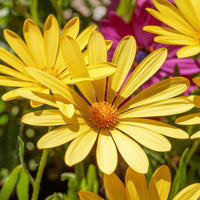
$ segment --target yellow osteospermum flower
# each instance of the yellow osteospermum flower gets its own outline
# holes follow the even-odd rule
[[[200,124],[200,113],[191,113],[193,114],[188,114],[180,117],[176,119],[175,123],[182,125],[191,125]],[[200,96],[198,95],[192,95],[187,97],[191,100],[192,100],[196,108],[200,108]],[[195,139],[200,138],[200,131],[198,131],[190,137],[192,138],[190,139]],[[200,88],[200,77],[195,77],[194,79],[193,77],[193,82],[199,86]]]
[[[49,93],[49,89],[43,85],[39,81],[35,79],[27,72],[26,68],[33,68],[42,71],[51,75],[57,78],[66,84],[71,83],[71,77],[69,73],[68,68],[66,64],[62,58],[69,56],[61,53],[60,47],[62,38],[66,37],[70,37],[74,39],[77,43],[81,51],[84,50],[88,42],[90,34],[96,29],[96,25],[92,25],[87,28],[79,34],[80,22],[78,17],[72,18],[65,26],[60,36],[59,35],[59,28],[58,23],[54,15],[49,15],[44,25],[43,35],[39,28],[33,20],[29,19],[25,20],[23,28],[24,40],[23,40],[15,33],[10,30],[4,30],[4,34],[5,38],[10,46],[14,51],[18,55],[16,56],[8,51],[1,47],[0,48],[0,59],[10,66],[0,65],[0,73],[5,75],[0,75],[0,85],[7,86],[18,87],[18,89],[13,90],[7,93],[2,96],[3,100],[10,100],[19,97],[15,92],[16,90],[25,89],[23,88],[37,91],[41,91],[45,93]],[[108,71],[110,72],[110,65],[103,63],[102,67],[108,67]],[[97,67],[99,70],[99,65],[93,65],[93,72]],[[39,104],[33,101],[31,105],[36,106]],[[87,55],[85,52],[85,58]],[[106,72],[104,68],[104,73]],[[104,75],[107,76],[107,73]],[[95,78],[97,78],[96,74]],[[93,79],[93,77],[89,78]]]
[[[130,168],[127,169],[126,173],[125,182],[125,186],[119,178],[114,173],[110,175],[104,175],[104,184],[106,193],[108,196],[109,200],[148,200],[167,200],[169,193],[171,185],[171,175],[169,169],[166,165],[163,165],[157,169],[154,173],[149,184],[149,186],[147,189],[147,183],[144,174],[140,174]],[[179,192],[172,200],[197,200],[200,195],[200,183],[195,183],[188,186]],[[104,199],[95,194],[91,192],[87,191],[81,191],[77,194],[79,194],[80,200],[102,200]]]
[[[168,25],[170,27],[150,26],[144,26],[143,30],[159,35],[154,38],[155,42],[174,45],[185,45],[181,49],[177,51],[177,56],[180,58],[192,56],[200,53],[200,5],[199,0],[174,0],[175,6],[167,0],[152,0],[157,10],[151,8],[147,8],[147,11],[156,18],[162,22]]]
[[[128,36],[121,40],[115,51],[112,62],[117,66],[116,72],[108,77],[108,82],[106,83],[107,79],[102,77],[102,79],[91,82],[84,82],[77,85],[81,93],[81,96],[71,88],[65,85],[59,80],[41,71],[33,69],[28,70],[36,80],[40,80],[43,85],[45,85],[55,91],[54,97],[48,95],[41,97],[38,93],[22,91],[18,93],[24,97],[42,101],[47,104],[55,102],[60,102],[60,111],[56,110],[48,110],[33,112],[23,116],[22,121],[27,124],[43,126],[50,126],[63,125],[46,134],[39,140],[37,145],[40,149],[56,147],[72,140],[73,140],[69,145],[65,155],[65,161],[67,165],[71,166],[81,161],[87,156],[96,142],[96,156],[98,165],[101,171],[107,174],[111,174],[116,169],[118,157],[117,149],[131,168],[141,173],[147,173],[149,164],[147,156],[138,143],[153,150],[163,152],[171,150],[171,144],[164,136],[183,139],[188,138],[188,134],[182,130],[170,125],[148,118],[171,115],[184,112],[192,108],[194,104],[185,97],[174,97],[184,92],[189,87],[189,81],[182,77],[178,77],[167,79],[153,85],[139,93],[127,101],[130,96],[161,67],[167,56],[167,50],[163,48],[156,50],[147,57],[136,67],[127,80],[126,79],[133,62],[136,49],[136,43],[134,37]],[[62,50],[70,56],[64,60],[68,63],[70,73],[73,78],[88,77],[87,70],[83,65],[80,56],[80,51],[73,40],[71,38],[63,37]],[[88,58],[89,64],[106,61],[107,57],[106,45],[103,36],[98,32],[94,32],[91,36],[88,45]],[[72,118],[67,118],[63,115],[67,109],[64,105],[69,103],[73,103],[75,109],[75,113]],[[67,50],[66,46],[70,46],[75,54]]]

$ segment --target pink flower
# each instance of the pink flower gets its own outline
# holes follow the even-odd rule
[[[149,80],[143,84],[142,89],[143,89],[159,81],[167,76],[172,77],[174,73],[175,67],[177,66],[180,75],[191,79],[191,75],[200,72],[200,62],[192,58],[186,58],[178,59],[176,56],[176,52],[179,47],[175,46],[170,46],[157,43],[153,41],[154,34],[149,33],[142,30],[143,26],[148,25],[157,25],[162,26],[161,22],[156,19],[149,14],[145,9],[147,7],[153,7],[153,5],[150,1],[138,0],[138,3],[135,9],[130,23],[127,23],[119,16],[113,11],[108,12],[107,18],[100,21],[100,30],[104,36],[108,40],[112,40],[113,44],[109,52],[109,59],[111,59],[115,49],[121,39],[126,35],[132,35],[135,37],[138,47],[138,48],[135,60],[132,67],[136,67],[138,63],[139,63],[152,51],[157,49],[161,47],[166,47],[168,50],[168,56],[165,62],[159,71]],[[187,91],[186,94],[196,88],[196,87],[191,80],[191,85]]]

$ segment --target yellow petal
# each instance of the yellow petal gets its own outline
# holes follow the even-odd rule
[[[119,130],[115,130],[115,129],[111,131],[112,136],[120,153],[129,166],[133,169],[139,173],[147,173],[149,165],[148,159],[145,153],[142,149],[134,140],[127,136],[123,133],[119,132]]]
[[[155,151],[163,152],[172,150],[171,149],[171,145],[169,141],[163,136],[155,131],[152,131],[148,129],[141,127],[134,126],[127,124],[120,124],[116,127],[120,130],[124,132],[136,141],[143,145],[144,146]]]
[[[166,99],[176,96],[182,93],[188,88],[190,84],[189,80],[183,77],[174,77],[172,78],[163,80],[147,88],[140,92],[132,98],[126,103],[122,106],[121,105],[120,110],[123,110],[129,108],[129,109],[135,107],[150,103],[163,100]]]
[[[19,95],[14,92],[18,89],[14,90],[8,92],[3,95],[1,96],[3,97],[1,97],[3,101],[8,101],[21,97]]]
[[[91,65],[88,66],[88,68],[89,76],[94,80],[101,79],[106,77],[112,74],[116,71],[117,66],[112,63],[108,62],[101,62],[103,63],[98,63]],[[101,85],[99,87],[103,88],[105,86]]]
[[[107,61],[107,55],[106,44],[103,36],[100,32],[96,31],[92,33],[88,44],[88,52],[89,64],[93,64]],[[105,79],[106,77],[104,75],[103,79],[99,80],[93,82],[93,84],[98,101],[104,101],[105,97],[106,79]],[[98,45],[98,49],[97,47]]]
[[[197,132],[190,137],[192,139],[196,139],[200,138],[200,131]]]
[[[31,100],[30,99],[30,104],[32,108],[36,108],[39,107],[43,105],[43,103],[37,101]]]
[[[174,200],[197,200],[200,196],[200,183],[195,183],[193,184],[192,184],[188,186],[179,192],[173,199]]]
[[[145,175],[143,174],[138,173],[129,167],[126,172],[125,180],[126,184],[126,187],[129,198],[129,200],[143,200],[147,199],[147,183],[145,177]]]
[[[49,132],[40,138],[37,144],[37,145],[39,149],[50,148],[56,147],[66,143],[72,140],[80,135],[88,132],[89,131],[89,127],[86,125],[82,125],[75,124],[71,125],[68,125],[57,128]]]
[[[193,102],[195,107],[198,108],[200,108],[200,95],[190,95],[186,97]]]
[[[64,84],[63,82],[56,78],[40,70],[35,69],[31,68],[26,68],[26,69],[31,75],[32,76],[42,84],[54,91],[58,93],[64,97],[70,102],[76,105],[81,109],[83,109],[88,108],[88,104],[72,89]]]
[[[57,21],[54,15],[49,15],[45,23],[44,28],[44,46],[46,58],[46,63],[47,61],[48,65],[49,68],[54,66],[55,64],[56,58],[58,53],[59,35],[59,26]]]
[[[183,139],[188,139],[189,137],[189,135],[184,131],[183,130],[171,125],[155,120],[139,118],[134,118],[132,119],[126,119],[120,120],[120,124],[128,124],[134,126],[136,126],[148,129],[152,131],[154,131],[166,136],[174,138]]]
[[[5,49],[1,47],[0,48],[0,59],[17,70],[23,73],[28,75],[28,73],[24,70],[24,66],[25,67],[27,66],[17,57]]]
[[[195,77],[192,79],[194,83],[198,85],[199,87],[200,85],[200,77],[198,76],[196,77]]]
[[[194,106],[194,105],[191,101],[184,97],[176,97],[178,98],[174,98],[163,100],[148,104],[129,110],[126,112],[120,114],[120,118],[131,118],[146,117],[150,117],[167,116],[182,113],[187,111],[193,108]]]
[[[6,39],[8,43],[15,52],[22,60],[27,66],[32,67],[36,67],[36,64],[31,56],[28,48],[24,41],[15,33],[9,30],[5,29],[4,32],[4,36]]]
[[[120,104],[130,95],[136,90],[146,81],[153,75],[154,75],[164,62],[166,58],[167,54],[167,49],[163,48],[161,48],[154,51],[150,54],[144,59],[140,63],[134,70],[127,81],[126,82],[123,87],[116,99],[115,103],[113,103],[117,106]]]
[[[83,56],[81,53],[80,49],[74,39],[70,37],[67,36],[63,38],[61,44],[62,54],[69,71],[72,78],[85,78],[89,77],[89,74],[86,66],[84,62]],[[77,84],[78,87],[84,96],[92,103],[96,102],[96,99],[93,88],[91,83],[80,83],[82,84]]]
[[[97,27],[96,25],[92,25],[88,27],[81,32],[76,39],[76,41],[78,44],[78,45],[82,51],[84,48],[85,48],[88,43],[90,36],[95,30]]]
[[[81,135],[72,141],[67,150],[65,154],[65,161],[67,165],[71,166],[78,163],[84,159],[89,153],[94,145],[97,138],[97,132],[93,131],[90,127],[90,131],[89,129],[87,133],[85,133],[81,134]]]
[[[35,82],[35,81],[32,77],[31,78],[29,74],[27,75],[26,73],[24,76],[24,74],[13,69],[9,67],[7,67],[3,65],[0,64],[0,73],[15,77],[16,78],[20,79],[24,81]]]
[[[106,193],[108,196],[109,200],[118,200],[116,199],[123,200],[128,200],[125,187],[124,186],[120,179],[118,178],[116,174],[113,173],[113,174],[108,175],[104,174],[104,184],[106,192]]]
[[[196,45],[194,46],[187,46],[183,47],[177,51],[177,57],[179,58],[183,58],[193,56],[199,53],[200,53],[200,45]]]
[[[30,19],[26,19],[25,24],[24,22],[23,32],[25,40],[27,44],[27,46],[33,58],[36,63],[35,69],[36,68],[40,68],[40,69],[46,66],[47,66],[46,61],[44,47],[44,42],[42,34],[39,28],[34,21]]]
[[[79,191],[78,193],[80,200],[102,200],[104,199],[98,196],[98,195],[88,191]]]
[[[163,165],[157,169],[154,173],[151,179],[148,190],[148,199],[151,200],[151,199],[158,200],[167,200],[169,193],[171,185],[171,175],[169,169],[166,165]]]
[[[57,104],[56,104],[54,99],[52,95],[46,94],[42,92],[34,91],[35,90],[38,88],[22,88],[17,90],[16,89],[15,93],[25,98],[30,99],[37,102],[41,102],[41,103],[49,105],[55,107],[57,107]]]
[[[80,22],[79,18],[77,17],[72,18],[70,21],[69,20],[63,29],[61,36],[61,38],[67,35],[75,39],[77,36],[79,32]]]
[[[176,119],[175,123],[182,125],[187,125],[200,124],[200,113],[191,113],[193,114],[188,114],[180,117]]]
[[[75,116],[71,118],[67,118],[63,115],[61,113],[59,110],[40,110],[42,111],[38,111],[32,112],[27,114],[22,117],[22,122],[26,124],[34,125],[39,126],[54,126],[70,124],[77,124],[83,122],[85,122],[79,118],[75,117]]]
[[[110,134],[107,130],[101,130],[101,131],[98,138],[96,154],[97,160],[98,165],[101,171],[106,174],[112,174],[115,169],[117,165],[117,152],[116,147],[112,138]]]
[[[74,114],[75,110],[73,104],[66,104],[62,102],[58,101],[56,101],[56,105],[57,104],[59,109],[66,117],[71,118]]]
[[[111,103],[113,100],[116,94],[120,88],[126,77],[131,67],[132,66],[136,51],[136,42],[134,38],[135,37],[127,36],[121,40],[114,53],[112,62],[117,65],[117,69],[115,73],[109,78],[108,82],[108,86],[107,101]]]

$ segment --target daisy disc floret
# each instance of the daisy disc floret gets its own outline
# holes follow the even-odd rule
[[[189,81],[182,77],[177,77],[164,80],[134,95],[132,94],[159,69],[165,60],[167,55],[167,50],[164,48],[159,49],[150,54],[138,65],[127,80],[127,75],[133,63],[136,50],[136,44],[135,39],[131,36],[126,36],[120,42],[115,51],[112,62],[117,66],[117,70],[106,78],[92,81],[86,81],[76,84],[79,91],[78,93],[70,87],[62,84],[62,82],[54,77],[41,71],[30,69],[29,71],[36,80],[40,80],[43,84],[55,91],[53,96],[49,95],[43,96],[39,93],[23,91],[19,91],[19,94],[27,98],[38,99],[44,103],[52,105],[59,102],[59,110],[46,110],[33,112],[23,116],[22,121],[27,124],[46,126],[60,126],[41,137],[37,144],[40,149],[56,147],[72,140],[68,147],[65,156],[65,161],[67,165],[71,166],[83,160],[89,153],[95,144],[96,146],[96,157],[98,165],[101,171],[107,174],[111,174],[117,166],[118,154],[117,149],[129,166],[140,173],[147,173],[149,164],[147,156],[139,144],[156,151],[170,151],[171,145],[165,136],[182,139],[188,138],[188,134],[182,130],[170,125],[149,118],[171,115],[184,112],[192,108],[193,104],[190,100],[185,97],[175,97],[185,91],[189,85]],[[68,64],[70,73],[73,78],[88,78],[88,68],[84,67],[81,63],[80,51],[75,41],[68,37],[64,37],[61,47],[62,51],[69,55],[64,61]],[[106,43],[101,33],[96,31],[91,34],[88,45],[88,63],[91,67],[92,63],[106,62],[107,58]],[[65,116],[66,106],[70,101],[74,106],[74,115],[70,118]],[[65,47],[73,47],[70,51]]]
[[[147,8],[147,11],[156,18],[170,27],[152,26],[145,26],[143,30],[159,35],[154,38],[155,42],[174,45],[183,45],[184,47],[177,51],[177,55],[179,58],[188,57],[195,55],[200,53],[200,14],[200,5],[198,0],[174,0],[175,6],[167,0],[153,0],[153,4],[154,4],[157,10],[151,8]]]
[[[169,195],[171,184],[171,175],[169,169],[166,165],[163,165],[157,169],[152,176],[148,188],[147,186],[147,182],[145,178],[144,174],[140,174],[130,168],[127,169],[125,179],[125,186],[122,182],[119,177],[115,174],[108,175],[104,175],[104,182],[105,190],[107,195],[110,200],[119,200],[117,199],[130,200],[167,200]],[[200,183],[195,183],[186,187],[179,192],[172,200],[197,200],[200,196]],[[99,196],[91,192],[87,191],[81,191],[77,194],[79,194],[80,200],[104,200]]]

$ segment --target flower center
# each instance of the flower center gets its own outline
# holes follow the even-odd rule
[[[102,128],[113,129],[114,126],[119,122],[117,114],[117,109],[113,106],[107,102],[100,102],[98,103],[94,103],[90,111],[90,115],[93,125],[97,127],[98,128]]]
[[[53,67],[49,68],[46,67],[42,68],[42,71],[46,72],[51,75],[57,78],[59,78],[59,74],[60,75],[57,71],[57,69],[56,71]]]

